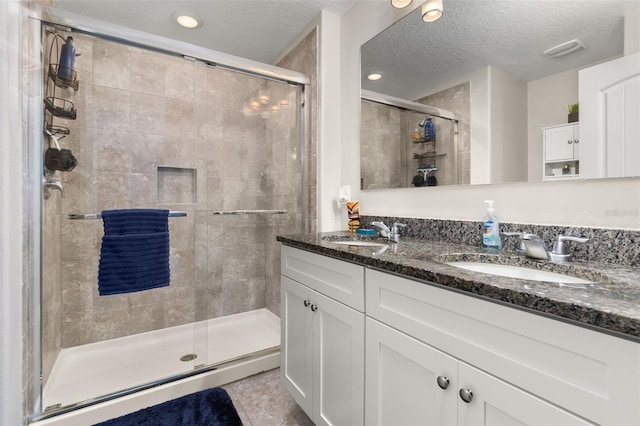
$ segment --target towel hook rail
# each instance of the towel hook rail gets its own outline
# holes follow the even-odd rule
[[[286,214],[289,212],[286,210],[224,210],[220,211],[212,211],[213,215],[241,215],[262,214]]]
[[[95,213],[91,214],[68,214],[68,219],[73,220],[85,220],[102,219],[102,215],[99,213]],[[170,217],[186,217],[188,212],[181,211],[170,211],[168,215]]]

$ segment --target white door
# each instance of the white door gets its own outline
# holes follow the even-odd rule
[[[316,425],[364,425],[364,358],[365,318],[364,314],[314,291],[311,308],[313,317],[314,343],[313,353],[314,357],[313,370],[314,392],[314,414],[312,418]]]
[[[586,177],[616,177],[640,175],[640,52],[579,71],[579,87],[581,151],[581,169],[580,174]]]
[[[548,426],[552,425],[573,426],[587,426],[592,424],[543,400],[538,398],[492,376],[466,364],[460,363],[458,367],[458,394],[458,425],[463,426],[476,426],[480,425],[493,426],[505,426],[532,425]]]
[[[545,156],[545,161],[549,162],[551,161],[572,160],[575,156],[574,149],[577,144],[577,137],[574,133],[574,129],[578,126],[574,125],[568,125],[551,128],[548,128],[544,130]]]
[[[366,323],[366,400],[365,425],[383,425],[404,426],[425,425],[444,426],[456,424],[457,361],[441,352],[415,339],[368,317]]]
[[[310,289],[284,276],[281,276],[281,379],[285,387],[293,396],[295,400],[311,418],[312,414],[312,344],[313,338],[312,317],[310,309],[311,300],[313,293]]]

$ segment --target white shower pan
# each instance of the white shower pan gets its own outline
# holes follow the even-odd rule
[[[81,424],[90,424],[116,417],[159,403],[201,390],[225,384],[259,372],[277,368],[280,364],[280,319],[266,308],[205,321],[64,349],[59,354],[43,392],[43,408],[59,404],[63,407],[138,386],[142,384],[155,382],[193,370],[197,366],[222,364],[219,368],[84,408],[39,421],[38,425],[64,425],[71,421]],[[257,356],[244,358],[248,354],[258,354]],[[228,360],[238,360],[227,364]],[[193,354],[198,356],[191,360]]]

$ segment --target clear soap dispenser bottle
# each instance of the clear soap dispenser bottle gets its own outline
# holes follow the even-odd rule
[[[495,213],[493,206],[493,200],[487,200],[483,201],[487,204],[487,214],[483,223],[482,246],[484,248],[497,251],[501,251],[501,241],[499,227],[499,221]]]

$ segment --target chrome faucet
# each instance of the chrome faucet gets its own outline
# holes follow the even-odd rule
[[[401,229],[407,226],[406,224],[398,222],[394,223],[390,230],[383,222],[375,221],[370,224],[376,227],[381,230],[381,234],[384,238],[386,236],[389,240],[397,243],[401,234]]]
[[[543,239],[536,235],[532,234],[523,233],[521,236],[521,241],[525,248],[525,256],[536,259],[545,260],[549,260],[549,251],[547,246]]]
[[[571,241],[581,243],[585,243],[590,240],[588,238],[572,237],[559,234],[553,246],[552,250],[549,250],[543,239],[534,234],[522,233],[520,238],[525,250],[525,256],[535,259],[545,260],[549,260],[553,262],[570,262],[572,257],[567,248],[566,242]]]

